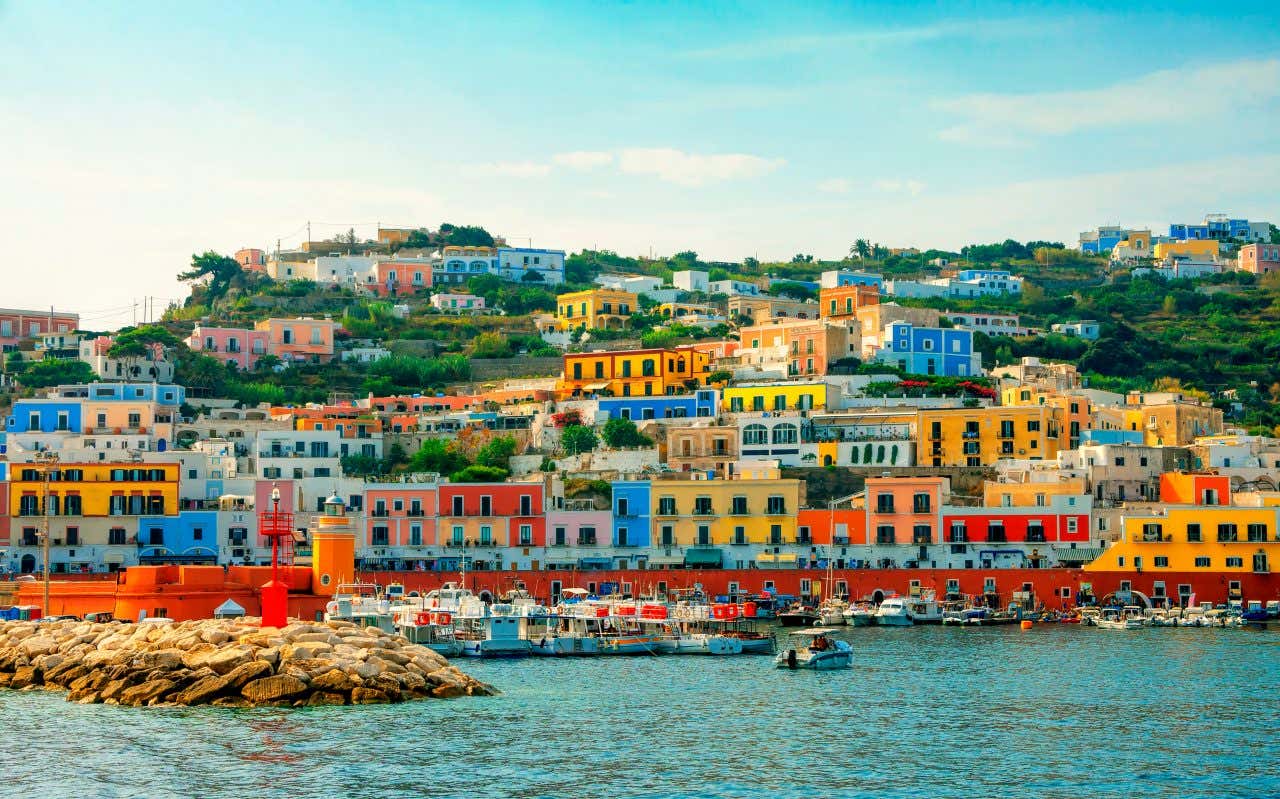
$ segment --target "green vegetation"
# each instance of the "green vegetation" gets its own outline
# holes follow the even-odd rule
[[[562,448],[566,454],[572,455],[592,451],[598,446],[599,441],[593,429],[580,424],[572,424],[563,429],[561,442]]]
[[[612,418],[603,426],[602,435],[605,444],[611,448],[644,447],[652,446],[653,440],[639,432],[634,422],[628,419]]]

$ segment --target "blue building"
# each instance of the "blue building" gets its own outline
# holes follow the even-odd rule
[[[138,555],[140,563],[217,563],[219,551],[217,511],[182,511],[175,516],[140,517],[138,525]]]
[[[1233,219],[1219,215],[1206,216],[1203,224],[1171,224],[1169,230],[1170,237],[1179,240],[1247,240],[1252,238],[1252,227],[1248,219]]]
[[[625,548],[634,547],[643,548],[651,546],[651,524],[650,505],[651,487],[649,481],[634,481],[625,480],[612,482],[613,521],[612,546]],[[631,560],[633,556],[620,554],[616,556],[619,561]]]
[[[1144,444],[1144,435],[1142,431],[1098,429],[1089,429],[1081,432],[1081,445],[1122,445],[1126,444],[1139,445]]]
[[[185,401],[185,388],[178,385],[147,383],[90,383],[58,386],[49,396],[55,398],[77,398],[101,401],[134,401],[153,402],[161,405],[175,407],[181,406]]]
[[[497,263],[491,272],[504,279],[517,282],[532,282],[552,285],[563,283],[565,252],[560,250],[500,247],[497,251]]]
[[[880,275],[849,270],[829,270],[822,273],[819,286],[811,286],[815,289],[820,288],[833,288],[856,285],[872,286],[883,293],[884,278]]]
[[[908,374],[954,376],[975,376],[981,374],[981,356],[973,347],[973,334],[971,330],[918,327],[906,322],[895,322],[886,326],[881,348],[875,357],[877,361],[897,366]]]
[[[600,411],[607,413],[610,419],[619,418],[637,421],[661,419],[700,417],[715,417],[719,412],[719,392],[714,390],[697,390],[692,394],[668,396],[647,396],[637,397],[603,398],[599,400]]]
[[[5,429],[7,433],[53,433],[57,432],[82,433],[82,420],[81,401],[77,400],[51,399],[25,399],[14,402],[12,413],[6,419]]]

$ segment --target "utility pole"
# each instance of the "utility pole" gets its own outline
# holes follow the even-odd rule
[[[307,244],[306,248],[309,252],[310,248],[311,236],[311,223],[308,219],[306,226],[307,240]]]
[[[41,464],[43,481],[41,515],[41,528],[43,575],[43,597],[42,616],[48,617],[50,609],[50,549],[49,492],[50,473],[52,468],[58,461],[58,454],[48,449],[37,453],[37,462]]]

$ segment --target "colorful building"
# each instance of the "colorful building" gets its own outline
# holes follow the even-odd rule
[[[190,349],[213,357],[224,363],[234,363],[240,370],[251,371],[255,369],[260,358],[268,353],[270,336],[267,330],[215,327],[197,325],[186,341]]]
[[[1238,255],[1238,267],[1241,271],[1245,271],[1260,275],[1280,270],[1280,244],[1250,244],[1240,248]]]
[[[470,294],[446,293],[442,292],[432,295],[430,302],[432,307],[444,313],[486,313],[486,301],[484,297]]]
[[[655,546],[691,548],[792,545],[809,543],[797,540],[797,514],[804,501],[803,481],[794,479],[729,479],[662,480],[653,483],[651,489],[651,512]],[[724,561],[718,550],[714,555],[698,554],[693,564],[686,555],[686,565],[719,565]]]
[[[1136,508],[1122,517],[1123,535],[1096,560],[1085,567],[1086,572],[1135,571],[1157,575],[1164,571],[1185,573],[1268,574],[1280,553],[1280,506],[1241,506],[1231,495],[1229,477],[1209,474],[1168,473],[1161,476],[1159,506]]]
[[[79,314],[49,310],[43,311],[35,311],[0,308],[0,347],[5,351],[15,350],[22,339],[33,339],[49,333],[71,333],[79,328]]]
[[[440,508],[438,526],[441,544],[452,547],[468,546],[489,548],[524,547],[542,547],[546,545],[543,483],[504,483],[442,484],[438,489]]]
[[[638,309],[638,296],[630,292],[613,289],[599,288],[564,294],[557,297],[556,322],[559,330],[623,329],[632,313]]]
[[[859,308],[880,304],[879,286],[860,283],[849,283],[821,289],[819,295],[819,305],[821,317],[825,319],[855,319]]]
[[[892,322],[884,328],[881,346],[875,357],[877,361],[896,366],[907,374],[957,376],[975,376],[982,374],[981,353],[973,348],[973,334],[972,330],[917,327],[908,322]]]
[[[706,385],[710,370],[710,355],[689,345],[667,349],[649,349],[609,352],[573,353],[564,355],[564,372],[556,392],[561,399],[595,395],[619,397],[671,395],[685,393]]]
[[[718,415],[720,403],[719,391],[711,389],[700,389],[688,394],[672,396],[654,396],[602,398],[598,400],[600,412],[610,417],[639,421],[663,419],[706,418]]]
[[[292,319],[273,318],[258,322],[254,329],[268,333],[268,351],[284,361],[309,361],[328,362],[334,359],[334,338],[337,324],[329,319],[320,320],[305,317]]]
[[[492,272],[497,267],[498,261],[497,249],[488,247],[464,247],[451,245],[443,248],[439,259],[433,263],[433,285],[465,283],[471,277]]]
[[[399,557],[410,559],[423,556],[426,548],[441,545],[437,526],[439,509],[438,500],[439,489],[436,481],[412,479],[401,482],[370,482],[365,486],[363,503],[366,513],[363,545],[375,549],[394,549]]]
[[[365,286],[380,297],[392,297],[414,295],[431,288],[433,277],[432,261],[427,258],[405,258],[378,262],[369,276],[369,283]]]
[[[798,381],[742,384],[726,387],[723,391],[723,404],[726,411],[733,413],[796,410],[804,411],[822,409],[838,405],[839,387],[820,381]]]
[[[1061,445],[1065,417],[1061,409],[1047,405],[1026,406],[950,409],[924,409],[919,411],[917,425],[917,460],[920,465],[972,467],[990,465],[1001,459],[1047,460],[1056,458]]]
[[[860,357],[861,343],[858,325],[853,317],[843,317],[839,322],[830,319],[808,320],[778,320],[741,328],[740,339],[743,349],[737,354],[743,363],[765,366],[772,363],[785,363],[789,376],[825,376],[832,364],[846,358]]]
[[[1157,243],[1153,249],[1155,261],[1161,261],[1171,256],[1179,256],[1192,258],[1198,260],[1210,260],[1217,256],[1220,250],[1220,245],[1218,241],[1210,239],[1190,239],[1186,240]]]
[[[883,331],[891,322],[907,322],[915,326],[926,328],[937,328],[942,314],[937,309],[908,307],[892,303],[881,303],[864,306],[856,311],[856,315],[862,336],[861,351],[863,360],[873,357],[883,343]]]

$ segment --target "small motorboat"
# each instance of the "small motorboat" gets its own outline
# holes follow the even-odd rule
[[[912,618],[906,601],[901,598],[891,597],[884,600],[879,607],[876,614],[876,626],[903,627],[913,625]]]
[[[831,637],[835,630],[831,628],[813,628],[807,630],[792,632],[787,647],[775,657],[775,668],[784,669],[831,670],[851,668],[853,659],[852,649],[848,643]]]
[[[818,617],[814,624],[821,626],[843,625],[847,622],[844,613],[849,607],[849,603],[837,598],[831,598],[822,603],[817,612]]]
[[[1138,608],[1138,613],[1132,613],[1129,608],[1122,609],[1116,608],[1105,608],[1095,622],[1095,626],[1101,629],[1122,630],[1128,630],[1141,629],[1144,625],[1145,619]]]
[[[800,603],[796,603],[784,611],[777,614],[778,622],[785,627],[803,627],[810,626],[819,619],[817,611]]]

